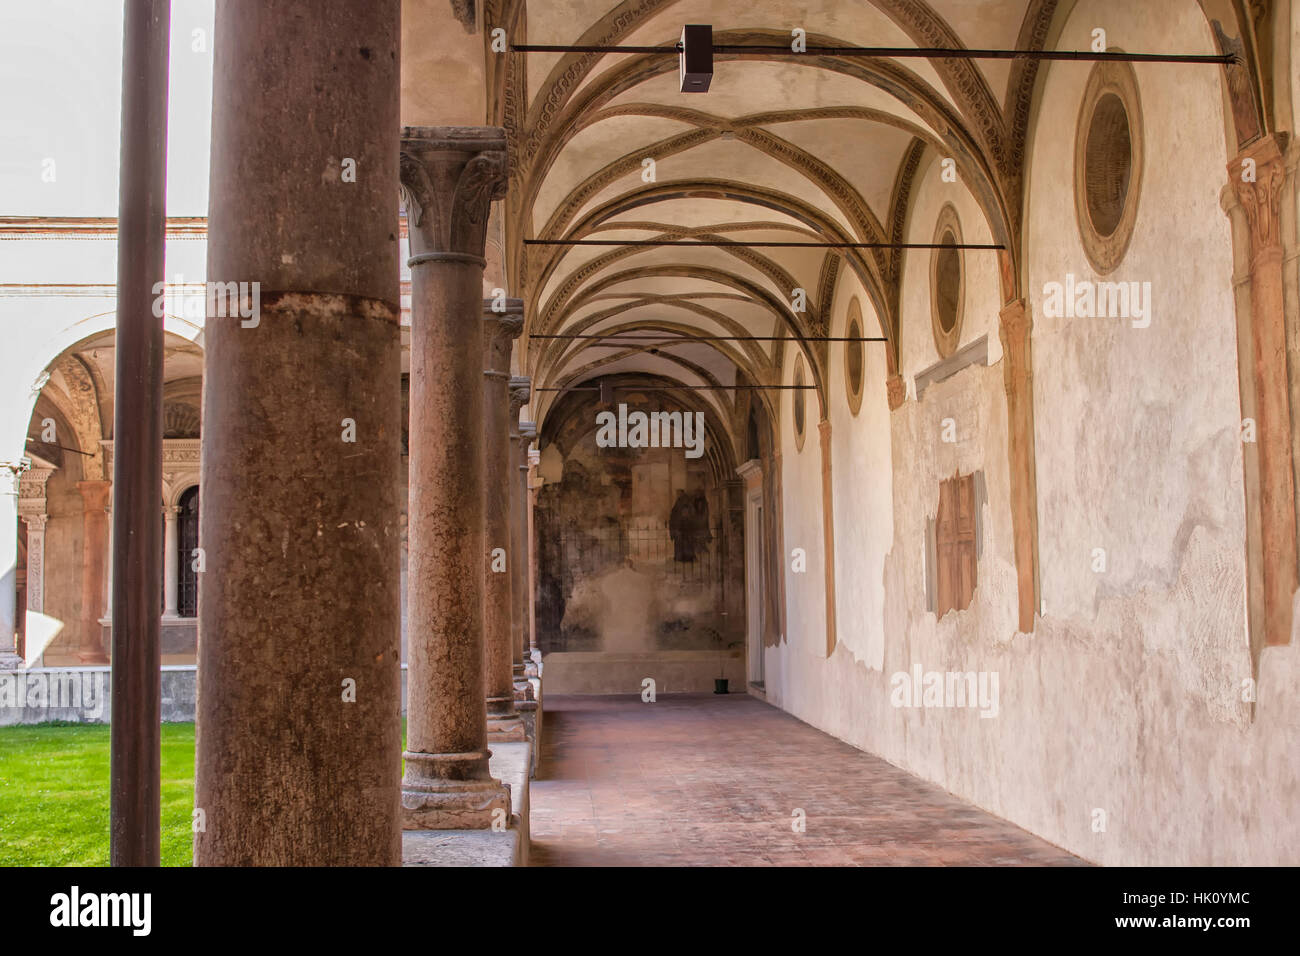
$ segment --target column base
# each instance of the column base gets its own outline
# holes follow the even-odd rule
[[[512,811],[509,787],[489,775],[488,764],[489,750],[482,750],[464,754],[403,753],[408,766],[401,790],[403,830],[457,830],[503,828],[509,827]]]
[[[534,688],[529,680],[525,679],[517,679],[514,685],[514,699],[517,711],[521,702],[530,702],[535,700]]]
[[[15,653],[8,651],[0,652],[0,671],[8,671],[21,669],[25,666],[23,658]]]
[[[495,716],[489,715],[487,722],[488,743],[519,742],[527,740],[525,724],[521,716],[516,713],[506,716]]]

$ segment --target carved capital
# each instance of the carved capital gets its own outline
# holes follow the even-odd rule
[[[1266,251],[1281,249],[1280,224],[1281,194],[1286,175],[1284,155],[1285,143],[1278,133],[1258,140],[1228,164],[1228,173],[1235,193],[1245,213],[1250,227],[1252,256],[1257,256]]]
[[[500,376],[509,376],[510,358],[514,340],[521,334],[523,327],[523,300],[518,298],[509,298],[504,301],[504,310],[497,311],[499,299],[484,299],[483,317],[485,373]]]
[[[46,498],[46,485],[49,479],[54,472],[54,468],[34,467],[21,473],[17,480],[19,499],[19,511],[23,511],[25,505],[33,505],[27,510],[44,511]]]
[[[20,514],[19,517],[26,523],[29,534],[44,532],[48,516],[45,514],[33,514]]]
[[[509,381],[509,414],[512,431],[518,427],[518,416],[521,408],[529,402],[531,391],[531,380],[525,376],[513,376]]]
[[[888,404],[891,412],[901,407],[906,398],[906,387],[905,382],[901,374],[895,373],[888,376],[885,380]]]
[[[407,214],[412,257],[407,263],[412,266],[425,262],[469,262],[484,265],[486,234],[491,202],[505,197],[507,186],[507,159],[505,131],[498,127],[407,127],[402,130],[399,164],[400,183]]]
[[[520,438],[526,443],[530,442],[537,437],[536,423],[529,421],[522,421],[519,426],[519,430]],[[528,467],[524,465],[520,467]]]

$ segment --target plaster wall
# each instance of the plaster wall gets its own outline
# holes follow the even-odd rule
[[[844,639],[829,660],[808,652],[823,645],[823,618],[809,610],[822,590],[815,574],[786,574],[789,604],[786,641],[768,651],[768,698],[801,719],[913,772],[1088,859],[1107,864],[1228,865],[1300,863],[1296,753],[1300,738],[1298,642],[1264,649],[1258,668],[1257,705],[1241,701],[1242,682],[1252,676],[1245,617],[1245,524],[1230,230],[1218,203],[1227,155],[1217,71],[1185,66],[1138,66],[1146,158],[1136,230],[1125,259],[1110,279],[1152,283],[1153,320],[1147,329],[1121,319],[1050,319],[1043,314],[1043,286],[1066,278],[1094,279],[1075,224],[1072,172],[1076,122],[1089,66],[1062,62],[1047,68],[1028,151],[1025,287],[1033,320],[1034,401],[1042,613],[1032,635],[1018,634],[1003,372],[996,334],[1000,301],[996,284],[968,278],[963,342],[988,330],[991,367],[969,366],[891,414],[892,545],[883,566],[883,667],[873,671]],[[943,477],[982,470],[987,488],[977,586],[971,606],[938,619],[925,609],[924,533]],[[1194,3],[1149,5],[1079,2],[1067,18],[1058,48],[1087,49],[1091,28],[1104,23],[1112,44],[1130,50],[1211,52],[1209,29]],[[997,674],[996,716],[982,717],[978,707],[895,707],[893,676],[918,664],[926,671]],[[801,457],[793,451],[787,399],[781,423],[787,549],[818,531],[821,480],[807,443]],[[908,378],[933,362],[927,273],[913,258],[904,270],[902,368]],[[836,450],[837,585],[870,579],[873,557],[840,510],[861,507],[845,490],[865,483],[844,471]],[[933,164],[922,178],[907,230],[909,241],[929,242],[937,209],[952,198],[968,241],[987,241],[952,185],[935,183]],[[865,411],[834,432],[847,451],[872,424]],[[846,417],[843,388],[830,388],[832,423]],[[955,419],[957,442],[939,441],[941,422]],[[841,600],[838,628],[843,635],[854,612]]]
[[[991,244],[994,240],[978,202],[962,182],[949,183],[942,180],[941,155],[929,148],[924,155],[913,186],[915,199],[907,221],[907,242],[933,244],[940,211],[948,204],[956,211],[963,244]],[[906,380],[909,396],[915,397],[915,376],[941,360],[932,332],[930,271],[931,250],[915,250],[905,253],[903,269],[900,371]],[[998,308],[989,304],[1000,302],[996,251],[962,250],[960,254],[965,278],[963,319],[956,349],[966,345],[984,335],[988,336],[990,365],[1001,359],[1001,345],[998,335]]]
[[[764,647],[765,690],[769,700],[802,717],[800,711],[783,703],[787,700],[802,702],[806,669],[825,659],[826,637],[824,552],[821,463],[818,428],[819,409],[815,391],[805,391],[805,437],[801,451],[796,445],[793,420],[794,389],[781,390],[777,428],[784,490],[781,500],[784,553],[774,556],[785,577],[785,630],[778,645]],[[782,364],[783,384],[792,385],[799,346],[787,343]],[[804,551],[805,571],[792,570],[795,548]],[[808,359],[804,356],[806,383],[812,382]]]
[[[856,416],[847,399],[844,343],[831,343],[828,366],[828,387],[831,398],[830,406],[836,570],[837,640],[859,662],[878,672],[883,665],[885,641],[883,613],[885,601],[883,567],[893,539],[893,477],[890,465],[890,418],[884,382],[887,375],[886,343],[863,343],[863,396]],[[849,303],[856,298],[862,313],[862,336],[880,336],[880,324],[862,285],[851,271],[843,270],[835,295],[831,336],[847,336]]]

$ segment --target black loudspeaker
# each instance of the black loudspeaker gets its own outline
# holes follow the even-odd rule
[[[681,36],[679,58],[680,91],[684,93],[699,93],[708,92],[713,74],[712,25],[685,25]]]

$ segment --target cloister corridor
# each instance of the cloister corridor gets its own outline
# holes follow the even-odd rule
[[[882,760],[823,733],[750,695],[663,695],[645,704],[638,696],[571,696],[549,698],[540,764],[531,788],[531,866],[789,866],[1084,865],[1080,859]],[[795,832],[796,809],[806,813],[806,832]]]

